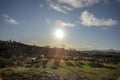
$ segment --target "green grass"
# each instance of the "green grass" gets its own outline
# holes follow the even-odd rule
[[[51,67],[53,64],[53,60],[49,60],[47,64],[47,68],[45,69],[43,69],[41,65],[40,66],[39,68],[33,68],[35,67],[27,68],[23,67],[11,68],[1,68],[0,70],[0,74],[4,73],[5,74],[11,73],[11,71],[18,73],[28,73],[37,74],[39,75],[43,70],[46,70],[52,72],[57,73],[61,75],[66,78],[69,77],[68,73],[70,73],[79,74],[77,75],[84,77],[82,76],[86,76],[86,77],[90,79],[88,80],[102,80],[102,77],[106,77],[106,78],[110,77],[115,79],[116,77],[120,75],[120,64],[109,64],[103,63],[104,66],[113,67],[115,67],[115,69],[111,69],[103,67],[99,68],[99,67],[94,68],[89,66],[89,63],[91,62],[85,62],[85,61],[81,63],[84,63],[84,65],[82,65],[82,68],[76,65],[75,61],[70,61],[71,65],[72,64],[76,66],[68,66],[64,63],[66,62],[61,62],[60,65],[61,66],[57,69],[51,69]]]

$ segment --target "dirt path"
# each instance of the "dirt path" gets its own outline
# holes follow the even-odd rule
[[[42,74],[43,72],[42,78],[41,76],[40,80],[89,80],[86,78],[81,77],[76,74],[72,72],[67,72],[66,77],[63,76],[57,73],[55,73],[47,71],[43,71]]]

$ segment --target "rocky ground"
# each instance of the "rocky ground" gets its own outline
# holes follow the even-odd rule
[[[69,77],[65,77],[62,75],[58,73],[53,72],[45,70],[39,73],[39,75],[37,72],[37,74],[31,71],[27,72],[18,73],[13,71],[10,69],[5,72],[0,74],[1,78],[1,79],[6,80],[88,80],[88,79],[84,77],[84,78],[79,76],[76,74],[72,72],[67,73],[67,76],[69,76]]]

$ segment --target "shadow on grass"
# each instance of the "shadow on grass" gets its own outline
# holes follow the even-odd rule
[[[69,66],[75,67],[76,66],[69,61],[65,61],[66,65]]]
[[[36,72],[38,73],[34,72],[34,69],[31,70],[31,69],[28,71],[22,72],[18,72],[14,71],[11,69],[7,69],[3,72],[5,73],[0,73],[0,76],[2,80],[60,80],[61,77],[62,76],[51,72],[46,71],[40,72]]]
[[[83,67],[85,64],[81,62],[75,62],[78,67],[83,68]]]
[[[106,66],[102,64],[98,63],[90,63],[88,64],[90,67],[97,68],[105,68],[112,69],[116,69],[116,67],[110,66]]]
[[[114,77],[103,77],[100,79],[105,80],[118,80]]]

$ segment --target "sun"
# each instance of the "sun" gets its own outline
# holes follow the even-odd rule
[[[64,33],[61,29],[57,29],[55,32],[55,36],[59,39],[62,39],[64,37]]]

